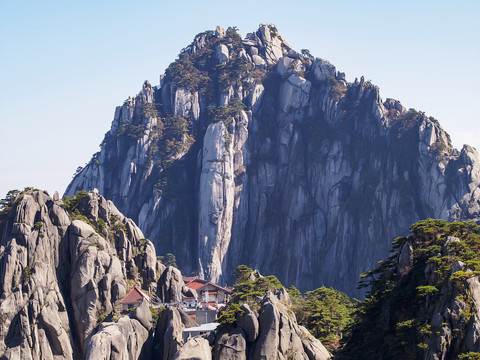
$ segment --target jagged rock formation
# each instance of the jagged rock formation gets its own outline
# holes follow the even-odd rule
[[[60,200],[57,193],[53,199],[44,192],[36,190],[29,190],[16,195],[9,212],[2,213],[0,220],[0,285],[1,289],[0,306],[0,357],[11,359],[65,359],[98,358],[113,359],[117,356],[123,359],[136,359],[150,333],[151,314],[148,308],[140,308],[128,317],[122,316],[115,322],[97,324],[119,314],[119,301],[125,296],[128,282],[134,282],[155,291],[158,279],[162,277],[162,271],[171,274],[175,270],[157,263],[155,250],[152,243],[145,239],[140,229],[129,219],[123,216],[110,201],[106,200],[95,191],[82,193],[71,199]],[[158,282],[158,287],[164,289],[164,301],[170,301],[168,294],[178,292],[183,282],[181,275],[167,283]]]
[[[107,322],[100,325],[95,335],[93,335],[88,345],[86,358],[98,360],[123,359],[139,359],[142,355],[145,360],[149,354],[147,346],[144,346],[150,336],[149,331],[152,327],[152,316],[146,301],[144,301],[141,306],[127,316],[123,316],[115,322]]]
[[[244,322],[237,321],[237,326],[225,325],[218,330],[214,336],[199,336],[190,339],[177,352],[174,359],[230,359],[234,360],[259,359],[294,359],[329,360],[331,356],[320,341],[311,336],[308,330],[296,323],[295,315],[289,308],[288,294],[284,292],[275,295],[268,293],[262,300],[258,315],[252,312],[247,305],[242,305],[246,312],[241,317],[250,317],[255,318],[256,328],[252,333],[252,327]]]
[[[391,238],[406,233],[410,224],[428,217],[455,220],[479,218],[480,173],[478,152],[467,145],[459,151],[453,149],[448,136],[435,119],[420,112],[405,109],[400,102],[392,99],[381,100],[378,87],[363,79],[351,83],[327,61],[294,51],[273,26],[261,25],[259,29],[242,40],[233,28],[199,34],[167,70],[157,88],[146,82],[139,94],[117,107],[111,129],[106,135],[100,151],[72,181],[65,193],[72,194],[79,190],[96,188],[136,222],[154,243],[159,254],[173,252],[185,273],[196,272],[215,281],[226,281],[236,266],[242,263],[277,276],[284,284],[294,284],[301,289],[312,289],[325,284],[354,295],[359,274],[371,267],[388,253]]]
[[[187,314],[175,307],[167,307],[167,309],[161,313],[157,323],[155,331],[153,359],[160,360],[171,360],[182,346],[183,342],[183,336],[182,332],[184,328],[186,328],[198,326]]]
[[[480,227],[473,223],[447,223],[443,221],[430,219],[419,222],[411,227],[412,236],[397,238],[394,243],[397,252],[387,260],[379,262],[377,268],[367,273],[365,279],[370,285],[369,296],[362,306],[363,310],[353,327],[353,331],[342,352],[335,357],[341,360],[382,359],[408,359],[445,360],[462,358],[471,359],[480,356],[480,293],[478,248],[480,244]]]

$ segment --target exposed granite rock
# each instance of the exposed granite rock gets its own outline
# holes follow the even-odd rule
[[[182,295],[188,297],[197,297],[196,291],[185,286],[181,272],[177,269],[175,267],[169,266],[162,272],[158,281],[157,291],[156,294],[163,303],[169,303],[179,301],[181,300]]]
[[[314,78],[317,82],[321,82],[335,76],[336,70],[335,66],[328,62],[328,61],[321,59],[317,59],[313,62],[312,66],[312,69]]]
[[[252,55],[252,60],[253,62],[258,68],[263,69],[267,67],[266,61],[261,57],[258,55]]]
[[[239,360],[246,360],[246,341],[244,331],[240,328],[235,328],[228,331],[218,333],[215,339],[213,353],[213,359],[218,360],[224,359]]]
[[[114,323],[102,323],[97,332],[91,339],[88,344],[86,359],[95,360],[111,360],[116,359],[135,360],[139,359],[141,352],[142,354],[143,345],[147,340],[149,335],[148,330],[137,320],[127,316],[124,316]]]
[[[254,348],[253,355],[253,359],[270,359],[277,358],[277,353],[279,345],[279,341],[280,317],[278,309],[274,306],[274,302],[267,298],[261,308],[258,319],[259,323],[259,334]]]
[[[13,359],[51,359],[55,355],[71,360],[74,356],[74,348],[69,338],[71,333],[65,300],[59,285],[59,277],[62,273],[57,274],[57,267],[65,261],[65,254],[61,251],[70,221],[60,201],[55,202],[43,191],[28,191],[17,197],[17,206],[10,211],[0,242],[0,286],[2,290],[0,301],[0,356]]]
[[[156,254],[153,246],[131,220],[124,217],[111,202],[98,195],[98,190],[82,194],[74,200],[76,204],[72,215],[67,212],[68,204],[56,196],[52,200],[45,191],[29,190],[18,195],[12,210],[1,219],[3,229],[0,241],[0,284],[2,291],[0,301],[0,357],[30,359],[68,359],[89,357],[94,358],[108,358],[137,359],[151,327],[151,315],[148,306],[144,304],[132,314],[131,318],[121,317],[116,323],[98,327],[98,322],[120,310],[119,302],[126,294],[126,279],[136,280],[148,287],[156,278]],[[141,266],[142,272],[134,271],[128,274],[126,268],[129,262]]]
[[[210,346],[207,340],[201,337],[195,337],[188,340],[182,348],[177,352],[173,358],[175,360],[210,360],[212,359]]]
[[[229,58],[229,51],[227,47],[228,46],[221,44],[223,45],[218,45],[216,48],[216,57],[219,64],[224,64],[228,62]]]
[[[261,359],[286,359],[319,360],[330,360],[331,356],[322,344],[310,334],[308,330],[297,324],[295,316],[289,308],[290,302],[281,292],[274,295],[270,293],[264,297],[258,317],[249,309],[248,305],[243,305],[242,309],[247,310],[247,314],[255,319],[258,332],[258,322],[260,326],[260,332],[258,336],[248,337],[240,325],[241,321],[237,321],[237,325],[222,325],[214,332],[190,338],[182,347],[178,346],[178,341],[171,338],[172,329],[179,332],[184,328],[179,322],[170,321],[169,326],[170,330],[166,330],[165,324],[157,326],[157,331],[161,334],[166,334],[170,337],[164,339],[164,344],[176,344],[168,348],[168,354],[164,352],[163,359],[170,359],[172,349],[179,348],[173,359],[250,359],[254,360]],[[174,314],[172,309],[169,314]]]
[[[327,285],[357,296],[363,295],[356,290],[358,277],[388,253],[391,239],[406,233],[411,224],[422,218],[439,218],[451,220],[480,220],[480,159],[476,150],[468,146],[458,151],[453,149],[446,133],[435,120],[419,112],[407,111],[399,101],[391,99],[382,102],[378,88],[363,78],[351,83],[327,61],[298,54],[286,43],[273,26],[261,25],[259,29],[236,43],[209,32],[197,36],[185,52],[193,56],[201,49],[228,49],[229,67],[236,55],[260,65],[246,64],[247,74],[241,79],[217,82],[217,97],[211,100],[197,90],[198,109],[183,112],[196,131],[195,144],[172,159],[175,166],[168,171],[156,165],[160,159],[151,156],[156,146],[150,135],[158,120],[152,116],[137,116],[148,99],[163,104],[159,117],[168,117],[176,112],[171,108],[179,88],[171,79],[166,79],[158,91],[145,84],[137,97],[128,99],[116,112],[112,127],[99,154],[77,175],[67,189],[67,195],[79,190],[96,188],[139,224],[161,254],[173,252],[185,273],[196,272],[217,282],[232,282],[228,275],[241,263],[276,275],[282,282],[296,284],[301,291]],[[232,94],[242,100],[246,108],[216,123],[211,122],[210,110],[232,103]],[[144,132],[135,139],[118,135],[119,119],[130,119],[135,126],[144,125]],[[174,190],[168,196],[156,189],[166,180]],[[188,109],[187,96],[180,107]]]
[[[217,26],[215,32],[215,36],[218,38],[224,38],[226,34],[226,33],[223,27],[219,26]]]
[[[243,304],[240,309],[244,311],[242,315],[237,318],[237,326],[243,330],[245,334],[246,338],[249,342],[254,342],[258,336],[259,330],[259,324],[257,318],[248,305],[249,304]]]
[[[154,341],[154,358],[160,360],[172,360],[183,343],[183,339],[182,332],[185,327],[190,327],[196,326],[198,325],[186,316],[182,316],[182,311],[174,307],[167,307],[160,315],[156,325]]]

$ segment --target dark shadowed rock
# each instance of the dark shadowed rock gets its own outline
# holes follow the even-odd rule
[[[183,342],[183,329],[187,327],[193,327],[198,326],[185,312],[175,307],[168,307],[161,312],[155,329],[154,346],[154,358],[160,360],[171,360],[176,353],[180,348]]]
[[[211,349],[207,340],[199,336],[198,337],[190,338],[181,349],[177,352],[173,358],[175,360],[212,360]]]
[[[234,329],[230,329],[223,332],[222,331],[218,333],[215,339],[213,351],[213,359],[216,360],[228,359],[235,360],[246,360],[246,341],[244,331],[240,328],[236,328]]]
[[[259,326],[257,318],[248,305],[249,304],[244,304],[240,307],[245,313],[237,317],[237,325],[245,332],[246,338],[249,342],[254,342],[258,336],[259,330]]]
[[[272,359],[277,357],[277,351],[279,343],[279,336],[280,316],[277,308],[275,306],[271,296],[265,298],[260,311],[258,320],[259,322],[259,334],[254,346],[253,357],[255,359]]]
[[[140,93],[118,107],[102,148],[73,180],[66,191],[70,195],[81,189],[98,188],[100,193],[113,200],[123,212],[132,217],[155,244],[159,253],[174,252],[185,274],[196,273],[215,282],[231,283],[230,275],[239,264],[255,264],[262,272],[274,274],[284,283],[294,284],[303,292],[326,284],[351,295],[363,295],[356,289],[359,275],[388,255],[391,239],[407,233],[410,225],[422,218],[438,218],[452,220],[480,220],[480,159],[475,149],[467,145],[459,150],[454,149],[448,135],[434,118],[413,110],[407,111],[401,103],[392,99],[382,100],[378,87],[363,78],[351,83],[327,61],[293,51],[273,25],[262,25],[244,39],[221,37],[221,30],[199,34],[183,52],[191,57],[192,66],[204,63],[200,49],[218,57],[224,66],[240,66],[245,70],[241,82],[234,71],[219,80],[214,68],[206,74],[203,67],[191,72],[192,79],[184,79],[171,68],[163,79],[161,88],[142,86]],[[184,120],[188,129],[176,146],[166,145],[157,125],[158,116],[169,121]],[[221,90],[212,100],[207,85],[203,85],[206,75],[213,81],[209,85]],[[195,89],[186,89],[183,85],[187,80],[197,84]],[[233,98],[241,100],[244,106],[230,107]],[[130,134],[121,125],[126,120],[133,126]],[[275,250],[275,256],[266,256],[266,249]],[[153,103],[162,103],[158,111]],[[212,109],[217,115],[212,122]]]

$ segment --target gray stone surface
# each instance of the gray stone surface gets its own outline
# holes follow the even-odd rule
[[[167,307],[160,315],[155,330],[155,335],[153,345],[153,349],[154,359],[163,360],[171,360],[183,344],[183,337],[182,332],[184,328],[198,325],[190,319],[187,319],[177,307]]]
[[[212,360],[211,350],[209,344],[207,340],[201,337],[195,337],[189,339],[183,347],[177,352],[173,358],[175,360]]]
[[[92,224],[96,224],[100,218],[106,224],[102,229],[95,228],[83,221],[73,219],[66,211],[61,200],[56,195],[53,200],[45,192],[29,190],[21,195],[16,210],[6,219],[7,229],[0,238],[0,268],[0,284],[2,291],[0,302],[0,316],[3,320],[0,326],[0,356],[15,359],[47,359],[102,358],[137,359],[148,336],[148,331],[151,327],[151,315],[147,304],[143,304],[130,318],[122,317],[116,322],[104,327],[97,323],[108,315],[118,314],[120,309],[119,301],[126,295],[126,264],[132,262],[143,268],[141,273],[134,272],[131,276],[147,285],[156,279],[156,256],[154,247],[149,241],[144,239],[141,231],[131,220],[124,217],[111,202],[105,200],[96,190],[91,192],[79,202],[77,211]]]
[[[181,272],[176,267],[168,266],[160,275],[158,282],[156,294],[159,298],[161,302],[166,303],[170,303],[179,301],[182,299],[182,295],[188,297],[197,297],[196,291],[185,286]]]
[[[86,359],[91,360],[112,360],[114,359],[137,360],[142,352],[143,344],[148,340],[148,331],[138,320],[127,317],[123,317],[114,323],[101,324],[96,334],[92,336],[88,344],[86,355]]]
[[[321,59],[317,59],[313,62],[312,67],[313,75],[314,79],[318,82],[321,82],[335,76],[336,70],[335,66],[332,65],[332,64],[325,60]]]
[[[216,337],[214,342],[213,355],[213,359],[216,360],[230,359],[233,360],[247,360],[246,353],[247,345],[245,337],[243,330],[239,328],[236,328],[226,332],[219,332]]]
[[[153,94],[148,85],[142,87],[139,100],[131,98],[118,110],[105,146],[75,178],[66,191],[70,195],[78,190],[96,188],[136,222],[155,245],[159,254],[174,253],[186,274],[194,272],[225,284],[233,281],[229,276],[239,264],[256,265],[263,273],[276,274],[283,283],[295,284],[303,291],[327,285],[359,297],[363,296],[356,288],[358,277],[388,255],[393,238],[407,234],[409,226],[422,218],[439,218],[449,220],[480,220],[480,159],[476,150],[468,146],[458,150],[452,148],[445,132],[439,124],[420,113],[406,133],[396,117],[410,117],[401,103],[394,99],[381,100],[378,88],[363,79],[350,84],[329,62],[319,59],[312,60],[296,54],[272,26],[262,25],[241,42],[247,56],[253,55],[273,72],[293,64],[290,59],[301,61],[305,69],[304,75],[280,71],[285,76],[274,76],[262,83],[263,69],[254,68],[240,83],[228,83],[211,102],[205,94],[198,94],[198,118],[195,123],[207,127],[206,136],[198,136],[187,161],[182,151],[175,163],[177,171],[174,181],[183,197],[160,197],[155,187],[164,174],[154,165],[160,160],[148,157],[153,145],[145,135],[132,144],[113,137],[120,119],[130,119]],[[209,124],[208,105],[219,106],[231,101],[230,85],[234,95],[239,94],[247,108],[232,119],[225,119],[225,124]],[[165,108],[164,116],[172,113],[176,87],[167,81],[155,95]],[[210,46],[204,35],[195,38],[191,48],[196,48]],[[155,119],[144,119],[146,133],[152,129]],[[336,77],[338,87],[325,82],[330,77]],[[264,249],[275,249],[273,256]]]
[[[229,60],[229,51],[226,45],[221,44],[216,47],[216,57],[219,64],[224,64],[228,62]]]
[[[237,317],[237,326],[243,330],[245,334],[246,338],[249,342],[254,342],[258,336],[259,330],[259,326],[257,318],[248,305],[249,304],[242,304],[241,309],[245,312],[241,316]]]

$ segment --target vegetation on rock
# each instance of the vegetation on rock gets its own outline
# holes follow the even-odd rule
[[[381,261],[376,268],[362,275],[361,286],[370,288],[366,300],[359,304],[355,322],[350,325],[350,333],[339,359],[422,359],[427,352],[434,353],[438,350],[432,347],[436,336],[441,343],[445,342],[443,355],[445,359],[475,359],[475,353],[469,352],[461,354],[467,335],[467,329],[473,320],[474,302],[469,284],[470,279],[478,278],[480,271],[480,226],[471,222],[449,222],[429,219],[420,221],[410,227],[412,235],[398,238],[393,242],[394,254],[385,261]],[[438,310],[452,307],[451,312],[461,311],[459,318],[438,324],[432,319]],[[448,333],[452,335],[448,341],[443,337]]]
[[[174,266],[172,267],[178,268],[175,255],[172,254],[172,253],[168,253],[165,255],[161,256],[157,256],[157,259],[161,261],[165,266]]]
[[[354,309],[358,301],[350,298],[345,294],[330,288],[323,287],[303,294],[293,286],[286,290],[290,296],[290,303],[288,304],[295,315],[298,323],[304,326],[332,352],[339,347],[339,342],[352,322]],[[221,324],[235,324],[237,317],[244,313],[240,306],[245,303],[253,309],[258,310],[263,296],[269,291],[274,292],[284,287],[274,275],[263,277],[256,271],[244,265],[239,265],[235,272],[236,282],[231,300],[227,307],[218,320]]]

